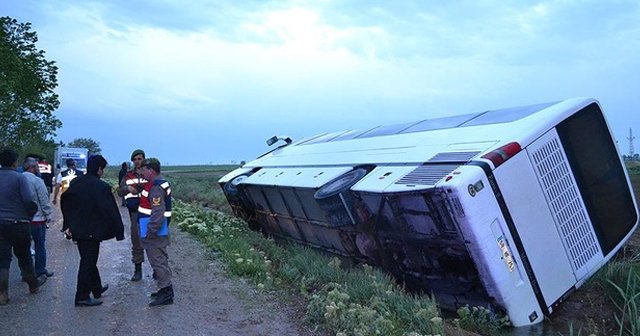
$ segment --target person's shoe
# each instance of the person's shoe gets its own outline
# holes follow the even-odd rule
[[[109,289],[109,285],[108,284],[104,284],[106,285],[102,286],[100,292],[93,292],[93,297],[96,299],[100,298],[104,292],[108,290]]]
[[[39,287],[43,285],[47,280],[46,274],[45,276],[44,274],[37,277],[33,276],[29,277],[29,276],[25,277],[25,279],[29,286],[29,289],[30,293],[34,294],[38,292],[39,291]]]
[[[39,277],[43,275],[47,277],[48,278],[53,276],[54,274],[54,273],[47,270],[46,269],[44,273],[37,274],[38,278]],[[26,281],[23,277],[22,281],[23,281],[27,282]]]
[[[153,300],[149,303],[149,307],[150,307],[173,304],[174,294],[172,287],[172,285],[170,285],[170,286],[162,288],[157,292],[157,294]]]
[[[158,295],[159,291],[160,290],[153,292],[149,294],[149,298],[151,299],[155,299]]]
[[[101,305],[103,302],[100,300],[90,298],[86,300],[76,300],[75,302],[75,306],[78,307],[88,307]]]
[[[135,270],[133,275],[130,280],[133,281],[140,281],[142,278],[142,264],[140,263],[135,263]]]

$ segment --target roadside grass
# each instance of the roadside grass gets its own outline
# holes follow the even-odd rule
[[[205,179],[197,177],[187,176],[174,172],[168,171],[163,173],[164,177],[170,182],[174,197],[190,203],[196,203],[201,206],[210,208],[231,214],[231,210],[221,189],[217,183],[217,179],[223,175],[212,172],[213,176],[210,176]],[[195,179],[197,183],[193,183]]]
[[[320,329],[339,335],[413,335],[444,335],[446,329],[457,330],[451,326],[446,326],[435,301],[431,297],[417,296],[407,293],[387,275],[367,265],[353,268],[344,267],[338,258],[328,256],[313,250],[295,245],[280,245],[256,232],[249,230],[245,222],[236,218],[181,201],[176,201],[173,214],[174,225],[196,236],[217,252],[230,274],[246,278],[260,291],[292,290],[302,295],[307,301],[307,321]]]
[[[628,335],[640,335],[640,250],[623,250],[621,255],[617,258],[611,261],[596,274],[592,280],[597,285],[603,290],[603,294],[607,296],[615,306],[617,311],[615,315],[615,320],[619,336]]]

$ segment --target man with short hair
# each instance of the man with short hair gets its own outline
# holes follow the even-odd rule
[[[140,281],[142,278],[142,264],[144,261],[144,250],[141,244],[138,222],[138,209],[141,194],[147,181],[142,174],[142,163],[145,158],[145,152],[141,149],[135,149],[130,156],[133,163],[133,169],[127,173],[121,181],[118,189],[117,194],[124,197],[126,205],[128,209],[130,221],[130,228],[132,249],[131,250],[133,263],[135,268],[134,273],[130,280],[133,281]]]
[[[108,285],[102,285],[97,265],[101,241],[108,240],[114,238],[119,241],[124,240],[124,228],[118,208],[109,185],[100,179],[108,162],[100,155],[94,155],[89,158],[87,164],[87,174],[77,178],[65,193],[61,195],[61,208],[63,215],[63,230],[76,242],[80,256],[75,303],[76,307],[101,305],[102,301],[98,300],[107,289]],[[89,295],[93,293],[93,299]]]
[[[172,273],[169,265],[167,248],[170,244],[168,227],[171,217],[171,189],[169,184],[160,174],[160,161],[155,158],[148,158],[143,163],[143,176],[149,181],[141,195],[138,217],[140,228],[141,241],[156,277],[158,291],[151,294],[152,301],[149,303],[149,307],[172,304],[174,299],[174,293],[171,279]]]
[[[54,188],[54,193],[53,204],[57,204],[57,198],[59,193],[61,194],[65,192],[69,187],[72,180],[78,176],[82,176],[83,172],[76,169],[76,163],[74,159],[68,158],[65,163],[67,167],[67,169],[57,174],[56,181]]]
[[[11,252],[17,257],[22,277],[27,282],[31,293],[37,293],[40,287],[46,280],[46,276],[37,277],[34,271],[33,262],[30,251],[30,222],[37,210],[37,206],[33,201],[28,181],[24,176],[16,171],[18,154],[10,149],[0,150],[0,274],[0,305],[5,305],[9,302],[8,292],[9,270],[12,257]]]
[[[49,194],[42,178],[38,177],[39,163],[35,158],[27,157],[23,163],[23,174],[29,183],[34,202],[37,204],[38,209],[31,221],[31,236],[34,242],[35,256],[35,268],[36,276],[46,275],[47,278],[53,276],[53,272],[47,271],[46,264],[47,254],[45,245],[47,224],[51,222],[53,212],[53,208],[49,199]]]

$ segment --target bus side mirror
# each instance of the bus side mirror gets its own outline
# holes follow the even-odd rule
[[[277,142],[278,140],[277,136],[272,136],[274,137],[268,138],[266,142],[268,146],[270,146]]]
[[[279,140],[284,140],[287,145],[292,143],[292,142],[291,138],[287,137],[282,137],[274,136],[266,140],[267,145],[270,146],[274,144]]]

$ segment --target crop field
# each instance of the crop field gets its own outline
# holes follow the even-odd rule
[[[409,293],[387,276],[371,268],[353,268],[342,265],[340,260],[304,247],[278,244],[247,228],[245,223],[234,217],[216,180],[238,166],[177,166],[163,168],[163,175],[171,182],[174,195],[179,200],[175,217],[179,227],[201,239],[220,255],[230,275],[245,277],[259,290],[284,291],[303,298],[307,303],[307,322],[334,335],[372,335],[378,332],[388,335],[426,335],[430,334],[463,335],[475,334],[488,335],[512,335],[507,320],[480,307],[467,307],[454,312],[442,312],[431,297]],[[546,322],[540,334],[573,335],[640,335],[640,233],[636,232],[625,248],[599,272],[557,308]],[[640,164],[627,166],[637,199],[640,195]],[[109,175],[115,173],[110,168]]]

